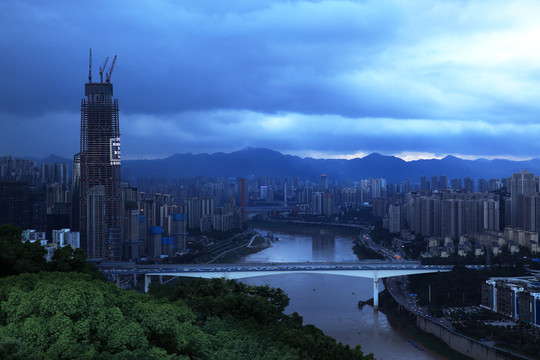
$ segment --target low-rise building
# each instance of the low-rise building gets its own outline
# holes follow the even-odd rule
[[[540,327],[540,283],[535,278],[529,277],[522,277],[520,278],[493,278],[486,281],[482,286],[482,301],[480,306],[515,320]]]

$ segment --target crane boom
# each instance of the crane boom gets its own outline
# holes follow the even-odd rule
[[[89,78],[89,83],[92,83],[92,51],[90,47],[89,60],[89,73],[88,80]]]
[[[103,73],[105,70],[107,63],[109,59],[109,57],[107,57],[102,67],[99,68],[100,77],[101,81],[102,84],[103,82]]]
[[[106,76],[106,82],[109,83],[110,83],[110,80],[112,73],[113,72],[117,57],[117,55],[115,55],[115,56],[112,63],[111,67],[107,73]]]

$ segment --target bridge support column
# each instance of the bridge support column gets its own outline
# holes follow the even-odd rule
[[[134,286],[137,286],[137,274],[135,274],[137,273],[133,274],[133,280]]]
[[[160,284],[163,284],[163,275],[159,275]]]
[[[115,278],[116,282],[116,284],[119,288],[121,286],[120,275],[115,275],[116,279]]]
[[[379,280],[377,274],[374,274],[373,281],[374,279],[373,296],[373,306],[374,310],[378,310],[378,305],[379,284]]]
[[[146,293],[148,292],[151,281],[151,279],[150,275],[146,275],[145,273],[144,277],[145,281],[144,292]]]

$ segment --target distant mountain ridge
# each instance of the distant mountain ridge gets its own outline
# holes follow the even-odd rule
[[[374,153],[362,158],[348,159],[324,159],[302,158],[263,148],[248,148],[226,154],[222,152],[211,154],[175,154],[163,159],[145,160],[122,160],[123,180],[135,180],[139,177],[169,177],[174,178],[203,176],[226,177],[268,176],[272,177],[293,176],[297,175],[303,179],[318,180],[323,173],[327,174],[329,181],[337,180],[342,181],[346,179],[355,180],[367,178],[385,178],[390,184],[408,180],[414,183],[419,182],[421,176],[432,176],[447,175],[449,179],[470,177],[476,179],[505,178],[523,169],[540,175],[540,159],[533,159],[525,161],[516,161],[501,159],[488,160],[484,159],[466,160],[451,156],[440,159],[405,161],[401,158]],[[44,159],[35,160],[38,164],[55,162],[72,164],[72,160],[55,155],[51,155]]]
[[[320,178],[321,174],[326,173],[330,182],[335,179],[342,181],[346,179],[355,180],[367,178],[385,178],[390,184],[408,180],[416,184],[422,175],[431,176],[447,175],[449,179],[470,177],[476,179],[505,178],[523,169],[540,175],[540,159],[533,159],[525,161],[515,161],[502,159],[488,160],[484,159],[466,160],[451,156],[440,159],[406,161],[401,158],[374,153],[362,158],[348,159],[325,159],[301,158],[297,156],[282,154],[276,151],[262,148],[249,148],[229,153],[201,154],[175,154],[165,159],[147,160],[131,160],[123,161],[123,169],[130,178],[160,176],[177,178],[203,176],[228,177],[264,176],[275,177],[298,175],[300,178],[316,180]]]

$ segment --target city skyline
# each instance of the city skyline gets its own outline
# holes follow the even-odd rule
[[[227,153],[249,147],[268,148],[288,154],[318,158],[359,158],[373,152],[409,159],[440,158],[450,154],[466,159],[483,158],[528,159],[538,157],[540,146],[534,136],[540,128],[537,100],[539,96],[537,36],[540,30],[536,23],[540,8],[535,2],[523,1],[493,5],[489,2],[357,2],[347,1],[295,2],[230,2],[226,5],[191,2],[124,3],[116,6],[102,1],[93,4],[45,3],[33,1],[6,1],[1,4],[3,25],[11,31],[0,40],[4,55],[0,60],[5,73],[0,90],[0,154],[43,157],[51,153],[70,158],[78,149],[80,84],[87,79],[88,48],[94,50],[94,76],[109,54],[119,54],[115,73],[115,92],[122,100],[122,142],[124,159],[163,158],[176,153]]]

